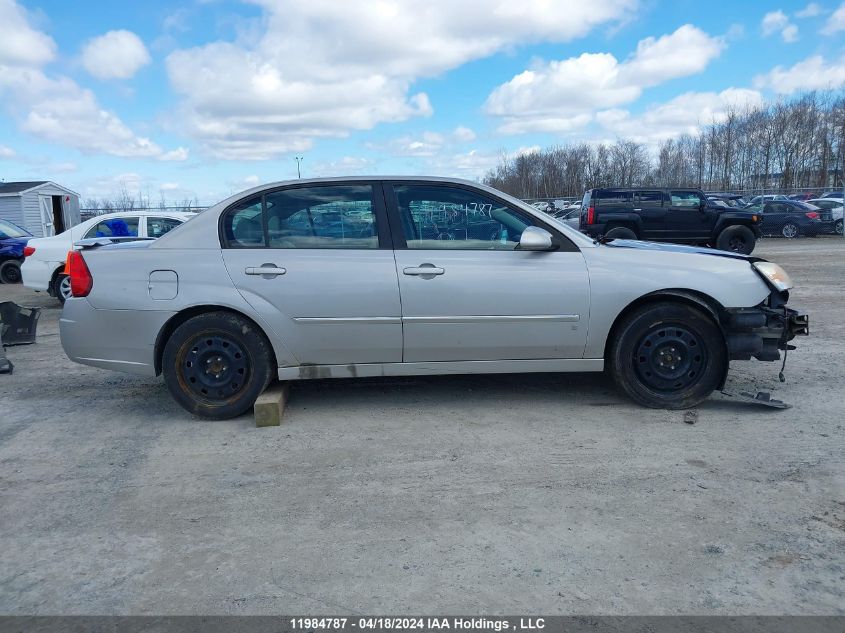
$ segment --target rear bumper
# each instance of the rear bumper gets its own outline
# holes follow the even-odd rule
[[[155,342],[162,327],[176,313],[167,311],[113,310],[101,310],[93,308],[86,298],[71,298],[66,301],[60,320],[60,339],[65,352],[70,359],[76,362],[101,368],[155,377]]]
[[[780,293],[773,293],[766,302],[755,307],[728,310],[722,323],[731,360],[750,360],[752,357],[762,361],[775,361],[780,359],[780,350],[786,350],[789,342],[797,336],[809,336],[809,318],[807,314],[785,307],[787,295]]]
[[[25,259],[21,268],[23,285],[28,288],[39,291],[48,291],[50,288],[50,284],[57,269],[65,264],[62,262],[42,260],[31,257]]]

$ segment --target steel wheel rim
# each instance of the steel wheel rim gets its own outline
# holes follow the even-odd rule
[[[10,284],[15,284],[21,282],[21,274],[20,269],[12,265],[6,267],[3,271],[3,282]]]
[[[202,336],[197,336],[184,346],[179,359],[178,367],[180,382],[200,400],[215,402],[226,402],[236,397],[245,389],[250,377],[248,357],[239,343],[226,335],[218,334],[209,334]]]
[[[63,299],[67,300],[72,297],[71,284],[69,276],[63,276],[59,284],[59,292]]]
[[[783,236],[787,238],[794,238],[798,234],[798,230],[796,226],[792,224],[788,224],[783,227],[782,232]]]
[[[671,393],[688,388],[696,384],[704,374],[708,358],[706,348],[698,334],[681,324],[662,324],[651,327],[641,338],[636,347],[632,359],[635,371],[641,382],[651,390],[661,393]]]
[[[835,222],[835,232],[839,234],[843,234],[843,220],[840,220]]]
[[[730,251],[736,252],[740,252],[744,249],[745,245],[745,240],[740,236],[734,236],[730,238],[728,245]]]

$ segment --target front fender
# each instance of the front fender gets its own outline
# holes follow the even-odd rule
[[[727,308],[753,307],[764,301],[771,292],[767,285],[753,270],[749,260],[715,255],[603,246],[584,250],[591,285],[591,313],[584,358],[603,358],[606,342],[615,319],[631,304],[647,295],[662,292],[684,292],[695,296],[708,298],[717,305]]]

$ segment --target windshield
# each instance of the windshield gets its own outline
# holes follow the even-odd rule
[[[0,220],[0,237],[5,238],[17,238],[32,237],[32,234],[20,227],[6,220]]]

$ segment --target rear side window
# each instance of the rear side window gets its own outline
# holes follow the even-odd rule
[[[630,192],[628,191],[607,189],[609,190],[600,190],[596,192],[595,197],[599,206],[620,205],[628,204],[630,200]]]
[[[346,185],[297,188],[270,193],[265,198],[269,244],[270,248],[295,249],[324,248],[341,249],[375,249],[379,247],[372,187],[368,185]]]
[[[87,231],[83,238],[112,237],[137,237],[138,233],[139,217],[124,217],[122,218],[109,218],[98,223]]]
[[[639,191],[635,193],[636,202],[640,204],[646,204],[650,206],[662,206],[663,198],[663,193],[660,191]]]
[[[371,185],[339,185],[334,186],[296,187],[252,197],[227,210],[222,217],[223,245],[228,248],[326,249],[378,249],[379,242]]]
[[[263,226],[262,196],[255,196],[243,201],[226,211],[223,220],[224,246],[228,248],[259,248],[265,246],[265,242]]]
[[[175,228],[181,225],[181,221],[171,218],[147,216],[147,237],[158,238]]]

